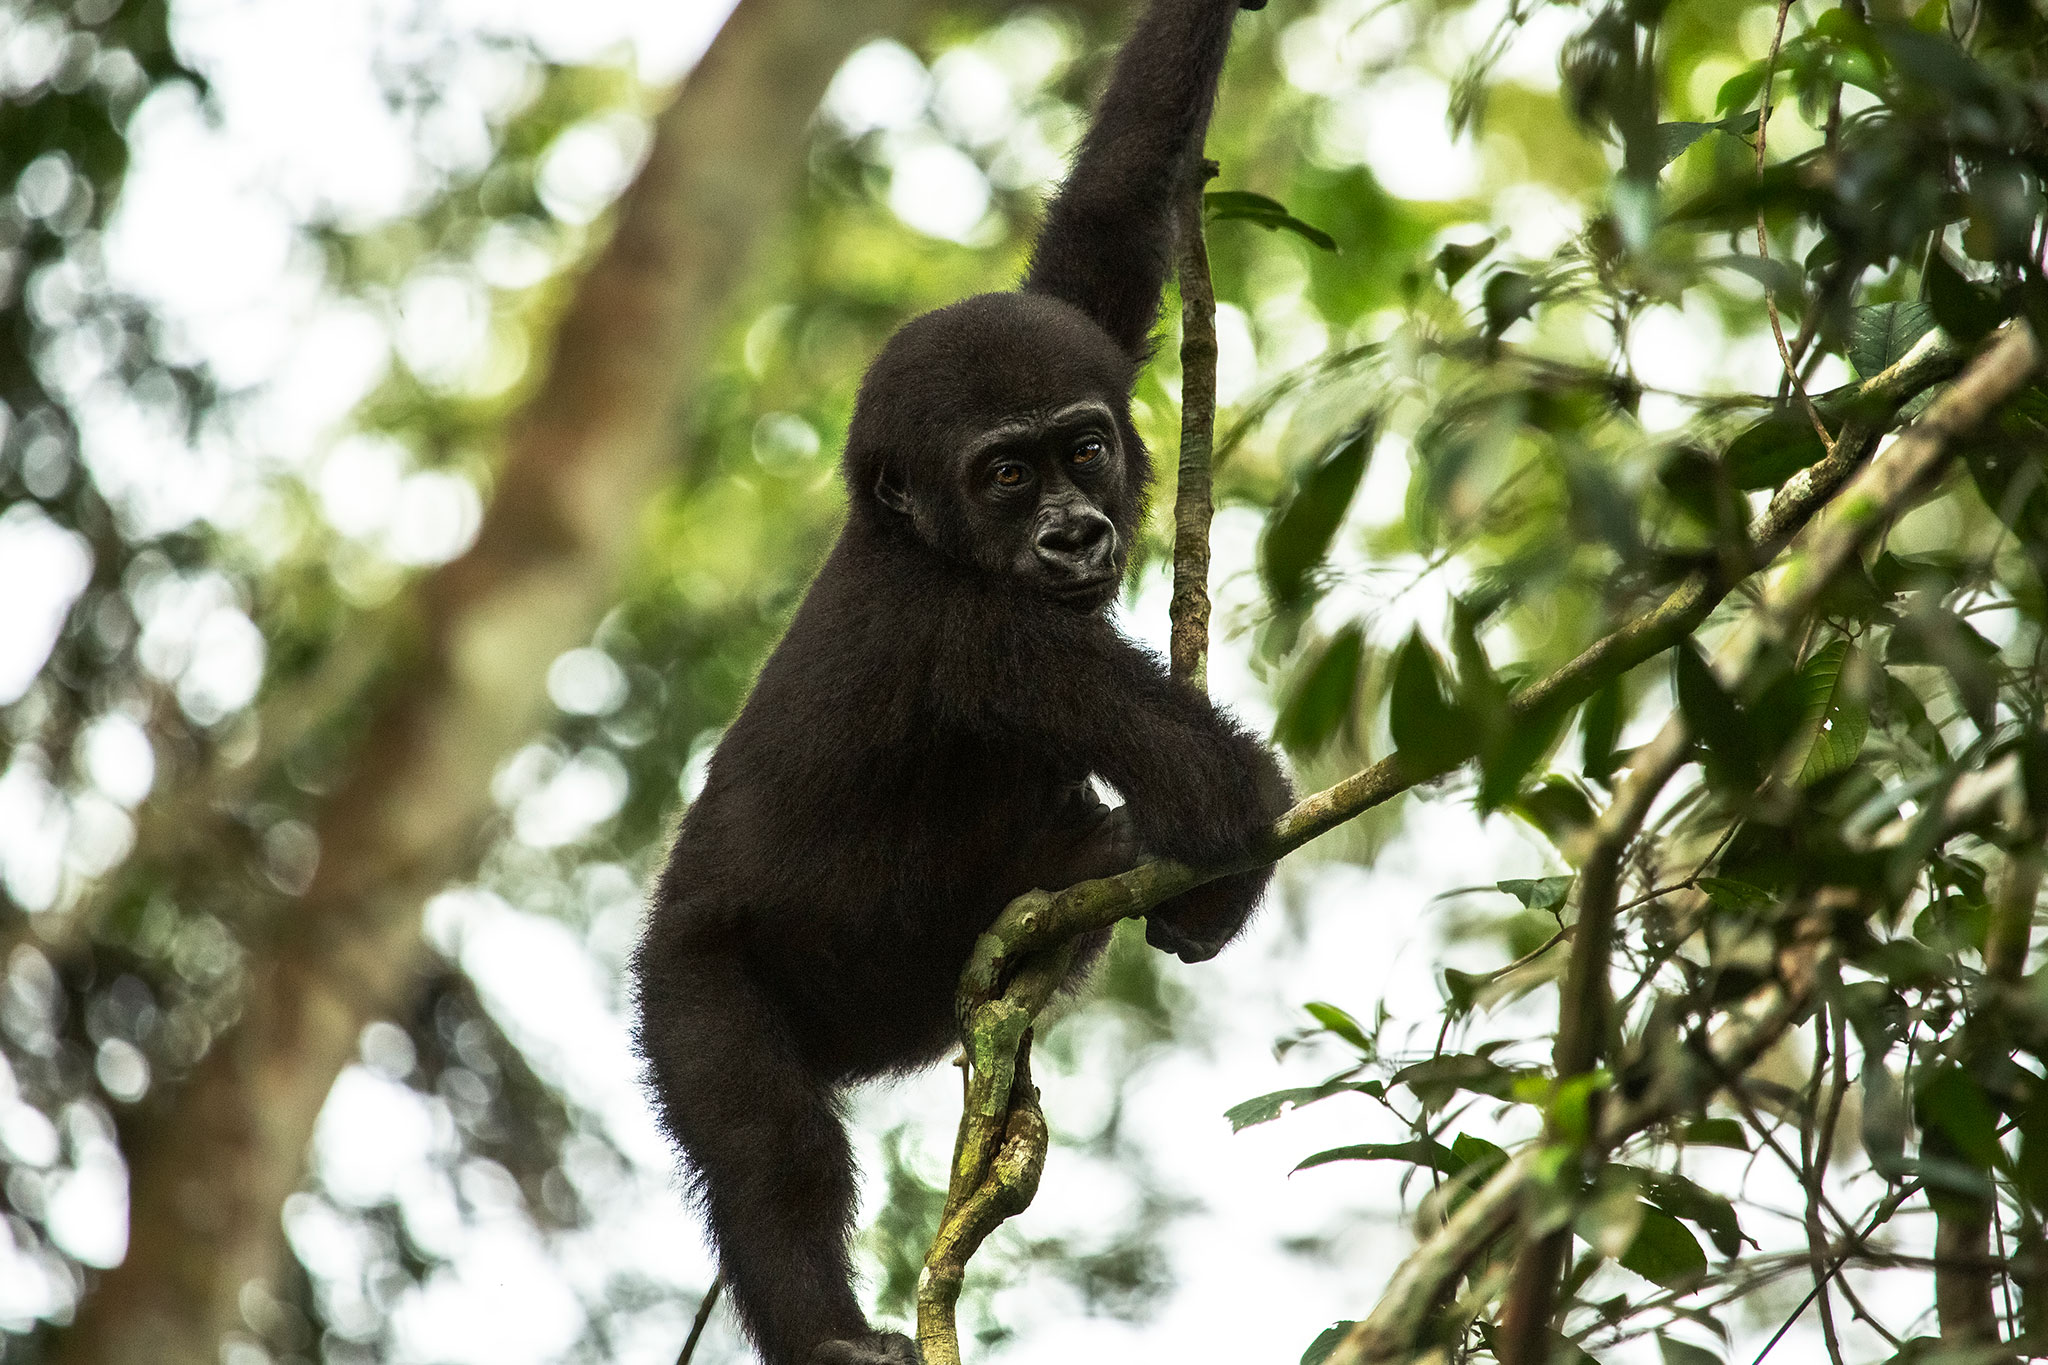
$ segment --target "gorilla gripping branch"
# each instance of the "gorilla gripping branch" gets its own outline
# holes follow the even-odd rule
[[[1029,1205],[1042,1169],[1047,1131],[1027,1069],[1033,1022],[1062,976],[1073,942],[1209,881],[1273,862],[1319,835],[1477,756],[1424,764],[1399,752],[1300,802],[1277,818],[1262,849],[1238,863],[1198,870],[1167,860],[1149,861],[1118,875],[1017,897],[979,940],[958,985],[957,1008],[970,1076],[946,1208],[919,1287],[919,1344],[928,1365],[959,1365],[953,1310],[968,1257],[1000,1222]],[[1993,339],[1938,401],[1875,461],[1871,457],[1907,402],[1962,369],[1963,353],[1936,334],[1854,391],[1850,419],[1826,457],[1788,480],[1750,529],[1747,559],[1694,573],[1647,613],[1605,636],[1564,667],[1524,689],[1509,704],[1515,723],[1540,725],[1689,635],[1740,582],[1775,563],[1816,517],[1826,514],[1789,567],[1761,624],[1771,632],[1809,614],[1822,588],[1945,466],[1953,440],[1975,428],[2041,370],[2042,350],[2024,323],[2014,323]],[[1331,1359],[1353,1362],[1404,1358],[1424,1315],[1474,1256],[1508,1227],[1534,1167],[1526,1154],[1503,1168],[1403,1265],[1372,1316],[1357,1326]],[[1818,926],[1789,950],[1778,980],[1716,1045],[1726,1075],[1737,1074],[1799,1014],[1826,943]],[[1671,1112],[1674,1096],[1650,1096],[1614,1111],[1594,1140],[1607,1150]],[[1587,980],[1600,964],[1575,965]]]

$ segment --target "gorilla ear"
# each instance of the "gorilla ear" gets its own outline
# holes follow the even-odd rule
[[[909,516],[912,512],[912,506],[907,487],[893,469],[885,465],[878,473],[874,489],[875,496],[882,505],[902,515]]]

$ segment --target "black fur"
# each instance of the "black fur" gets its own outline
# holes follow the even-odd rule
[[[720,747],[675,840],[634,965],[641,1046],[665,1126],[686,1155],[739,1316],[770,1365],[903,1365],[916,1357],[906,1337],[871,1331],[851,1291],[848,1244],[855,1185],[837,1099],[847,1082],[927,1065],[954,1044],[953,989],[972,942],[1015,895],[1125,870],[1140,850],[1205,866],[1240,857],[1290,796],[1269,752],[1108,623],[1151,471],[1127,411],[1171,253],[1170,202],[1191,176],[1238,0],[1155,0],[1124,51],[1072,176],[1051,209],[1023,291],[974,297],[909,323],[887,345],[863,383],[843,462],[852,505],[843,534]],[[1147,937],[1191,961],[1209,957],[1241,928],[1269,879],[1264,870],[1215,881],[1152,912]],[[1128,805],[1112,813],[1088,792],[1091,773],[1114,785]]]

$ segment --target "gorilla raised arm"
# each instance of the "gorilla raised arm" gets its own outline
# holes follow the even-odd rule
[[[849,1286],[854,1177],[837,1098],[848,1082],[929,1064],[954,1038],[953,987],[975,939],[1014,896],[1125,870],[1142,850],[1202,867],[1242,858],[1290,796],[1268,751],[1115,631],[1105,615],[1122,582],[1151,471],[1127,410],[1171,257],[1173,201],[1190,185],[1238,0],[1155,0],[1125,48],[1069,180],[1054,202],[1021,290],[975,297],[910,322],[887,345],[863,381],[843,461],[851,501],[846,528],[713,760],[705,787],[682,821],[635,958],[639,1040],[664,1124],[684,1153],[739,1317],[769,1365],[909,1365],[917,1356],[908,1338],[869,1327]],[[1269,879],[1264,869],[1212,882],[1152,911],[1147,938],[1193,962],[1211,956],[1242,927]],[[1111,813],[1089,793],[1091,774],[1115,786],[1127,806]]]

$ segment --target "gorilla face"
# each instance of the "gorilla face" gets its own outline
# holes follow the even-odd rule
[[[961,465],[969,515],[983,527],[975,539],[1005,560],[1011,573],[1056,597],[1092,601],[1113,590],[1121,578],[1124,560],[1123,541],[1104,506],[1120,479],[1121,453],[1114,418],[1104,404],[1086,399],[1049,415],[1043,422],[1011,424],[994,429],[967,451]]]
[[[853,504],[883,510],[938,554],[1068,604],[1093,610],[1112,600],[1121,581],[1149,475],[1149,463],[1127,416],[1130,362],[1098,325],[1057,301],[1018,295],[980,296],[917,320],[900,332],[869,372],[849,437],[846,471]]]
[[[1123,482],[1122,444],[1113,413],[1102,402],[1084,399],[1048,413],[998,424],[966,444],[955,461],[952,493],[974,563],[994,574],[1006,574],[1050,596],[1090,607],[1113,597],[1124,568],[1127,546],[1109,510]]]

